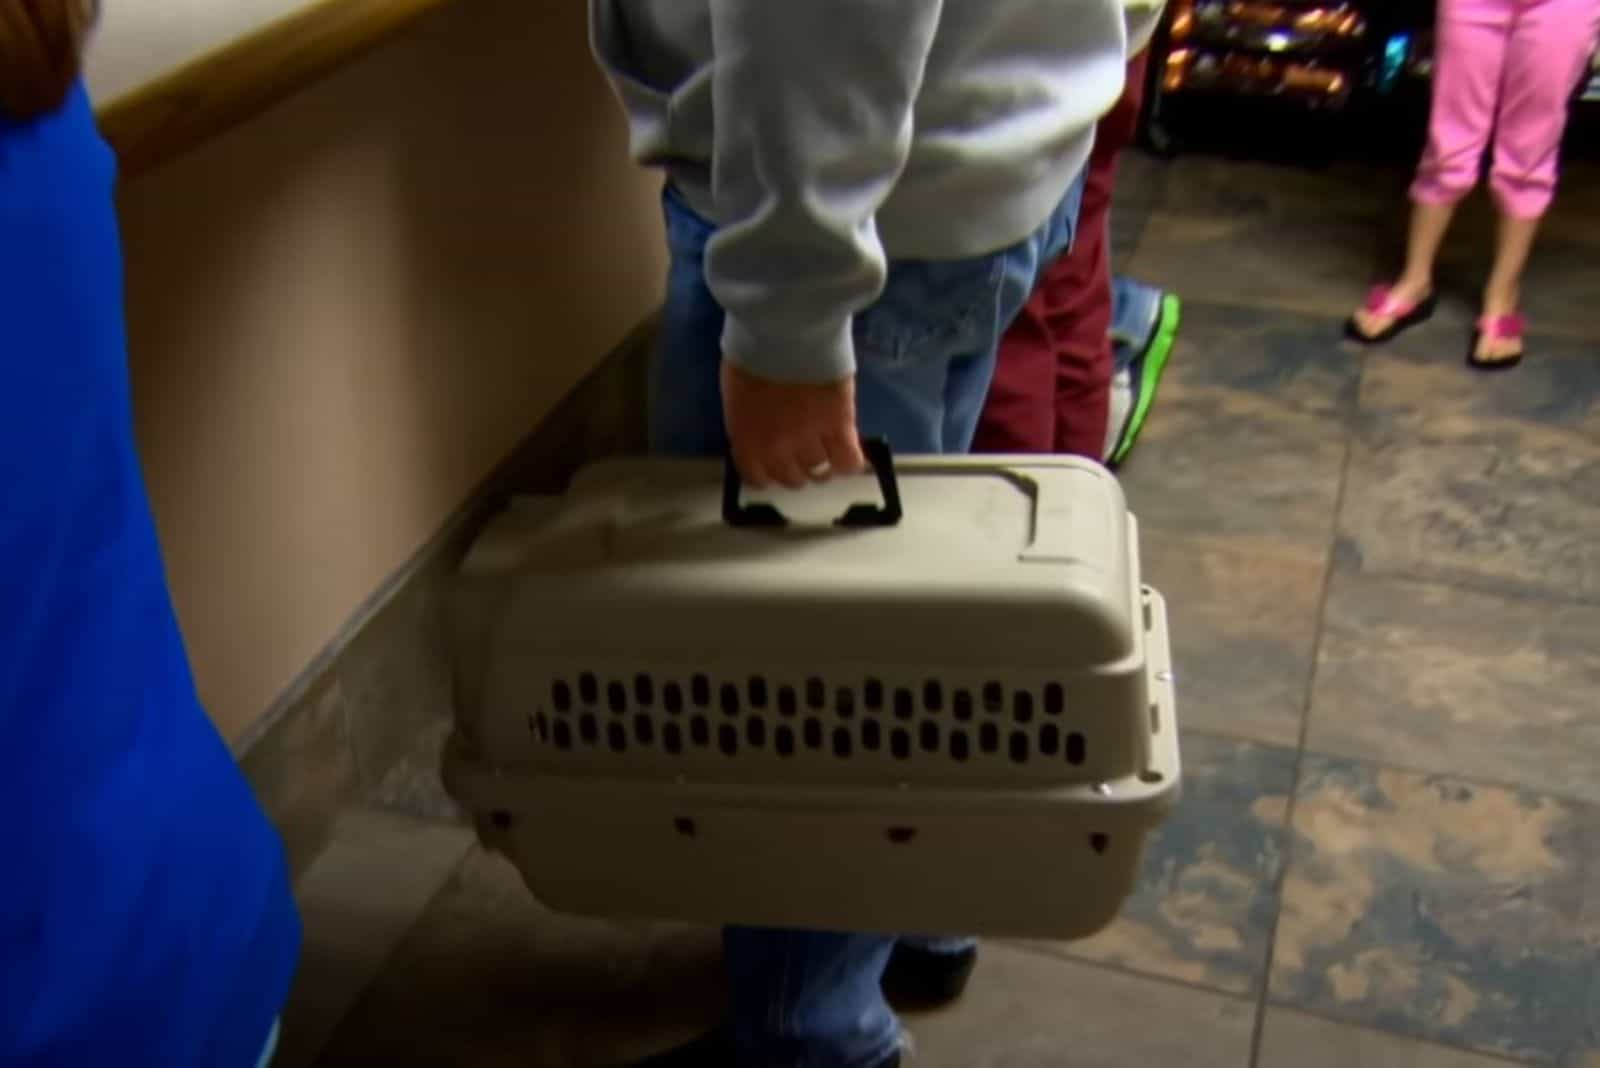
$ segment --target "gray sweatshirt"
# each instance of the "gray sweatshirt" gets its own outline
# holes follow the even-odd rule
[[[851,318],[881,293],[888,258],[950,260],[989,254],[1024,239],[1046,220],[1088,158],[1095,121],[1115,103],[1124,82],[1125,34],[1122,0],[590,0],[592,43],[628,114],[634,158],[664,168],[689,205],[719,226],[707,249],[706,281],[726,315],[723,355],[760,377],[789,382],[831,382],[854,372]]]

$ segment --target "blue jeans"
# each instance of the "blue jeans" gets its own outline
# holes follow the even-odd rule
[[[858,417],[863,434],[885,437],[901,453],[959,453],[968,451],[994,370],[1000,336],[1024,304],[1039,274],[1071,244],[1082,183],[1074,184],[1050,220],[1021,243],[989,255],[958,261],[893,261],[880,299],[855,317]],[[897,1050],[900,1026],[880,991],[880,980],[896,939],[879,935],[740,928],[729,928],[723,938],[731,991],[730,1028],[742,1063],[765,1068],[878,1068]],[[720,344],[724,315],[704,281],[704,254],[715,225],[699,217],[669,187],[663,199],[671,260],[661,334],[652,380],[652,444],[658,454],[694,456],[721,455],[727,451],[719,388]],[[936,939],[929,948],[959,949],[960,940]]]
[[[1160,316],[1165,291],[1125,276],[1118,276],[1113,279],[1113,318],[1110,332],[1113,344],[1113,372],[1124,370],[1143,352]]]
[[[886,437],[898,453],[962,453],[968,451],[993,372],[1000,337],[1024,304],[1042,270],[1071,244],[1082,182],[1074,184],[1051,219],[1022,242],[991,255],[956,261],[891,261],[883,295],[855,318],[858,417],[863,435]],[[727,450],[719,397],[720,341],[724,317],[704,279],[704,253],[715,226],[696,216],[670,187],[663,197],[671,258],[660,342],[652,382],[652,445],[658,454],[720,456]]]

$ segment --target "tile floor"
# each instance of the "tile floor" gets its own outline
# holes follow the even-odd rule
[[[1444,253],[1445,304],[1436,321],[1385,350],[1362,354],[1339,341],[1339,323],[1389,251],[1405,176],[1338,167],[1318,172],[1204,158],[1128,160],[1115,243],[1130,272],[1184,295],[1186,324],[1158,409],[1124,479],[1144,526],[1148,576],[1172,602],[1186,749],[1187,797],[1148,850],[1141,887],[1116,926],[1084,944],[990,944],[971,992],[954,1011],[911,1019],[926,1068],[1481,1068],[1515,1062],[1596,1068],[1600,1062],[1600,323],[1600,172],[1577,170],[1528,276],[1531,362],[1507,376],[1476,376],[1461,365],[1489,224],[1477,204]],[[704,932],[566,920],[539,909],[507,866],[482,854],[437,801],[426,756],[403,767],[383,797],[409,815],[354,814],[302,884],[311,950],[286,1033],[286,1065],[420,1064],[533,1068],[621,1064],[714,1018],[721,994],[714,939]]]

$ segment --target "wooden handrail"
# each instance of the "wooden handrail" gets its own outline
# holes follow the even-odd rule
[[[255,115],[367,51],[424,14],[453,0],[318,0],[99,107],[101,129],[118,154],[123,176],[136,175]]]

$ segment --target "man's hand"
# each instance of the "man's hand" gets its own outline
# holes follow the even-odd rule
[[[97,14],[98,0],[0,0],[0,112],[14,119],[27,120],[60,107],[79,73],[81,48]]]
[[[866,466],[856,422],[854,377],[823,385],[778,383],[760,378],[726,360],[722,365],[722,391],[725,422],[736,465],[746,484],[759,489],[774,483],[794,489],[836,475],[856,474]]]

